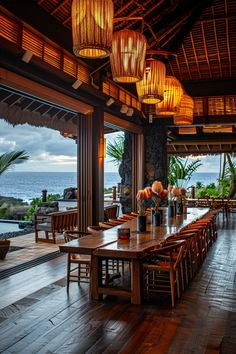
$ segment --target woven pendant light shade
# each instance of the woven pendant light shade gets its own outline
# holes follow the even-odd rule
[[[146,62],[146,67],[143,80],[136,83],[137,92],[140,102],[148,104],[156,104],[162,101],[164,97],[164,88],[166,73],[166,69],[165,64],[160,61],[152,59],[148,59]]]
[[[112,43],[112,49],[110,58],[113,80],[117,82],[130,83],[134,83],[141,80],[144,74],[145,65],[146,47],[147,45],[145,37],[140,33],[132,30],[123,30],[118,32],[114,33]]]
[[[193,114],[194,102],[192,98],[186,94],[183,94],[179,106],[178,111],[176,114],[174,118],[174,124],[182,125],[183,124],[192,124],[193,120]]]
[[[73,0],[72,7],[72,24],[73,46],[74,55],[91,59],[94,58],[103,58],[110,54],[110,49],[112,40],[113,26],[114,9],[112,0]]]
[[[173,76],[166,76],[164,92],[164,100],[160,103],[157,105],[158,111],[158,116],[165,116],[172,115],[176,114],[178,106],[182,97],[183,93],[183,91],[181,83]]]

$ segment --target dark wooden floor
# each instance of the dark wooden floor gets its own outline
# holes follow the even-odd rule
[[[34,353],[129,353],[166,353],[173,354],[208,353],[236,353],[236,226],[236,217],[220,231],[218,238],[208,255],[201,270],[173,311],[166,301],[149,303],[139,306],[131,305],[127,300],[121,299],[108,298],[103,302],[89,301],[87,283],[78,288],[77,284],[72,284],[69,297],[67,296],[64,278],[50,285],[47,278],[47,272],[42,273],[41,284],[45,281],[46,286],[10,305],[0,310],[0,352],[5,353],[29,354]],[[9,279],[5,289],[10,293],[12,281],[12,292],[17,292],[15,281],[24,282],[30,286],[33,270],[28,270],[28,276],[22,273],[15,275],[14,281]],[[4,290],[0,281],[0,292],[4,298]],[[50,267],[48,269],[50,278]]]

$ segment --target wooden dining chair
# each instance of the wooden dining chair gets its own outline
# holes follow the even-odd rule
[[[107,221],[110,219],[114,219],[118,217],[119,213],[119,205],[115,204],[114,205],[108,206],[104,208],[104,220]]]
[[[69,285],[71,281],[77,282],[78,284],[83,283],[89,283],[90,279],[90,273],[91,257],[88,255],[81,255],[73,253],[68,253],[67,260],[67,291],[69,291]],[[65,242],[67,242],[84,237],[90,234],[91,233],[79,231],[66,231],[65,230],[64,235]]]
[[[175,300],[176,294],[178,298],[180,298],[181,292],[181,287],[180,266],[186,246],[186,240],[182,240],[180,241],[176,241],[161,248],[152,251],[146,259],[143,264],[144,288],[144,293],[148,296],[152,293],[158,293],[158,292],[171,294],[171,298],[172,308],[175,304]]]

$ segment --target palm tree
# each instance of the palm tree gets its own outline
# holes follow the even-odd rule
[[[234,159],[234,155],[231,156],[229,153],[224,153],[222,165],[220,173],[220,177],[219,181],[229,181],[229,190],[228,197],[233,199],[236,193],[236,162]]]
[[[189,164],[188,158],[183,161],[184,160],[178,157],[172,156],[169,158],[168,175],[168,180],[169,184],[174,185],[176,184],[178,180],[182,180],[189,181],[192,175],[201,165],[201,163],[199,159],[196,160],[190,163]]]
[[[118,135],[115,140],[114,143],[108,142],[107,144],[106,151],[107,155],[112,159],[110,161],[116,164],[116,165],[120,165],[124,151],[124,143],[125,137],[122,135]]]
[[[0,154],[0,175],[1,175],[8,170],[14,165],[22,163],[29,159],[29,157],[26,153],[25,151],[13,151],[11,152],[2,154],[1,156]]]

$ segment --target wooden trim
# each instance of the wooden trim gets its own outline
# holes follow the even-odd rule
[[[77,171],[78,193],[78,211],[79,227],[81,231],[86,231],[88,225],[91,225],[92,221],[92,181],[93,183],[92,174],[92,146],[91,142],[92,136],[92,116],[91,114],[87,116],[82,115],[78,116],[78,124],[77,147]]]
[[[133,180],[132,187],[132,204],[133,210],[137,210],[137,202],[136,197],[138,190],[143,189],[144,185],[144,160],[145,162],[144,153],[144,135],[142,134],[133,134],[132,145],[132,182]]]
[[[52,89],[42,85],[34,81],[28,79],[24,77],[2,68],[0,68],[0,83],[9,87],[11,87],[19,91],[22,91],[32,96],[38,97],[44,100],[55,104],[61,107],[64,107],[83,114],[87,114],[93,112],[93,107],[80,101],[67,96]]]
[[[122,119],[109,113],[105,112],[104,113],[104,121],[105,125],[106,123],[117,128],[130,132],[138,134],[142,134],[143,130],[142,126],[140,126],[136,124]]]

